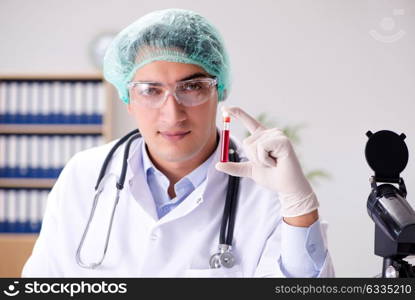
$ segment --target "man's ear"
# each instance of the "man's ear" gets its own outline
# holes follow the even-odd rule
[[[132,114],[132,107],[130,103],[126,104],[127,106],[127,112],[130,114]]]
[[[226,88],[223,92],[223,96],[222,101],[226,100],[228,95],[228,91]]]

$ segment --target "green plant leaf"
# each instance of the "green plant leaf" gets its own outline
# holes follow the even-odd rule
[[[267,113],[264,112],[259,114],[256,118],[258,121],[268,128],[271,128],[275,127],[280,128],[283,132],[290,140],[294,145],[301,143],[300,131],[306,127],[304,124],[290,125],[283,126],[279,126],[276,120],[268,117]],[[306,177],[310,182],[315,183],[320,179],[330,179],[331,175],[324,170],[320,169],[313,169],[315,170],[306,171],[305,174]],[[250,136],[249,130],[245,132],[245,137]],[[300,157],[301,155],[297,153],[297,156]]]
[[[331,177],[331,175],[327,172],[323,170],[319,169],[314,169],[316,170],[311,170],[305,173],[305,175],[308,180],[312,182],[316,182],[317,179],[330,179]]]

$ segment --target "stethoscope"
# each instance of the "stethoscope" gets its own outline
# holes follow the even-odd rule
[[[82,237],[76,252],[76,262],[81,267],[91,269],[95,269],[101,265],[105,257],[108,246],[116,208],[119,201],[120,194],[124,186],[126,176],[129,152],[133,141],[141,137],[137,128],[120,139],[111,149],[107,155],[101,168],[96,184],[94,188],[96,192],[87,224],[83,232]],[[126,144],[124,151],[121,173],[116,184],[116,193],[109,224],[107,230],[105,244],[103,253],[100,259],[96,262],[86,263],[82,260],[81,255],[82,248],[95,212],[98,202],[99,197],[103,190],[106,177],[106,170],[116,150],[124,143]],[[220,230],[218,252],[211,256],[209,262],[211,268],[232,268],[235,263],[235,258],[232,252],[232,244],[239,188],[239,177],[229,176],[224,210]],[[233,162],[239,162],[239,157],[236,151],[236,146],[230,138],[229,153],[229,160]]]

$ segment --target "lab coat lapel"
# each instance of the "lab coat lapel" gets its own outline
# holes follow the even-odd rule
[[[170,222],[185,216],[191,212],[203,202],[203,194],[207,183],[207,179],[198,187],[183,201],[174,209],[162,218],[159,221],[159,225],[166,224],[164,223]]]
[[[155,204],[150,191],[143,172],[143,168],[141,156],[142,155],[141,151],[142,149],[141,144],[144,140],[141,137],[132,143],[128,158],[127,171],[124,186],[124,188],[121,193],[120,199],[132,199],[148,216],[152,218],[154,222],[158,220]],[[122,168],[123,158],[125,146],[122,146],[120,150],[116,152],[109,168],[110,173],[116,174],[117,178],[120,176]]]
[[[154,200],[146,180],[143,170],[142,165],[139,165],[139,172],[132,177],[128,186],[129,196],[134,198],[136,203],[140,206],[143,211],[152,218],[154,222],[158,222],[158,217]]]

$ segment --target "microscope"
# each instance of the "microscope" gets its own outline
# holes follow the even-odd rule
[[[365,150],[365,154],[367,162],[374,173],[370,178],[371,191],[367,203],[367,210],[369,215],[375,224],[375,254],[383,258],[382,278],[402,278],[415,277],[415,267],[403,259],[409,256],[415,254],[415,212],[406,199],[407,193],[406,187],[403,178],[399,175],[406,167],[408,160],[408,149],[404,141],[406,137],[403,133],[399,135],[394,132],[386,130],[382,130],[375,133],[368,131],[366,134],[368,138]]]

